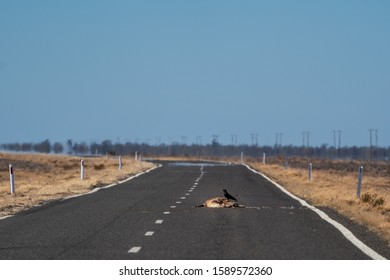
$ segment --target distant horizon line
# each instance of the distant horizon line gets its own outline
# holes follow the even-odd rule
[[[100,144],[105,142],[109,142],[113,145],[144,145],[153,147],[168,146],[209,146],[216,145],[228,147],[228,146],[237,147],[269,147],[273,148],[277,147],[280,148],[284,147],[303,148],[324,148],[331,149],[360,148],[379,148],[386,149],[390,148],[390,145],[386,146],[376,145],[355,145],[332,145],[325,143],[319,145],[303,144],[299,145],[293,144],[281,144],[277,143],[273,144],[235,143],[230,143],[228,144],[217,141],[213,141],[206,143],[198,143],[194,142],[190,143],[185,143],[178,141],[166,142],[162,141],[157,143],[150,143],[147,138],[142,141],[135,140],[135,141],[130,140],[120,141],[114,141],[110,139],[100,140],[102,141],[94,140],[87,141],[83,140],[77,140],[69,139],[65,141],[53,141],[48,138],[40,141],[22,141],[4,142],[0,142],[0,151],[5,150],[1,148],[8,145],[34,145],[43,143],[49,141],[50,145],[59,144],[66,146],[69,140],[71,140],[72,144],[86,144],[84,145]]]

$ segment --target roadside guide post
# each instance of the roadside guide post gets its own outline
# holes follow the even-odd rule
[[[362,183],[363,171],[363,166],[360,166],[358,172],[358,178],[357,193],[357,197],[360,198],[361,188]]]
[[[84,160],[81,160],[81,166],[80,179],[83,180],[84,178]]]
[[[13,167],[10,163],[9,165],[9,169],[10,179],[10,189],[11,195],[15,193],[14,182],[14,174]]]

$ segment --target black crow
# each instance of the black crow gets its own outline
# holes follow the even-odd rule
[[[237,202],[238,202],[236,198],[235,198],[226,191],[226,189],[223,189],[224,194],[225,198],[229,200],[233,200]]]

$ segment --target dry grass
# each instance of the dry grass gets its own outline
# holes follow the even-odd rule
[[[312,204],[318,206],[330,207],[342,214],[357,222],[366,226],[377,233],[390,243],[390,176],[387,171],[390,167],[388,164],[382,164],[380,169],[374,168],[367,163],[364,164],[364,170],[378,170],[382,172],[364,172],[362,186],[361,199],[356,197],[357,188],[358,172],[357,168],[350,170],[348,166],[352,165],[350,161],[338,161],[333,164],[329,161],[322,160],[322,168],[319,162],[313,163],[313,173],[311,183],[308,179],[308,169],[303,167],[307,165],[307,160],[301,160],[306,162],[298,167],[290,166],[286,169],[284,166],[276,164],[268,164],[264,165],[259,162],[248,162],[252,167],[263,173],[282,185],[292,193],[308,201]]]
[[[152,167],[151,163],[142,162],[142,163],[134,161],[133,157],[123,157],[122,162],[123,165],[121,173],[119,170],[117,157],[98,157],[84,158],[85,166],[85,176],[84,180],[80,180],[80,157],[33,154],[0,154],[0,216],[13,214],[21,210],[45,203],[47,201],[59,199],[68,196],[87,192],[94,188],[115,182]],[[10,191],[9,173],[8,169],[9,164],[12,164],[14,168],[15,188],[15,194],[11,196]]]

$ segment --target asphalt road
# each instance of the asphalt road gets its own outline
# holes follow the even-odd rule
[[[0,259],[352,259],[371,259],[343,236],[340,231],[324,220],[317,214],[290,197],[262,177],[252,172],[242,165],[178,164],[165,162],[161,167],[125,183],[87,195],[62,201],[55,202],[23,212],[7,219],[0,220]],[[247,208],[220,209],[200,208],[195,207],[211,197],[222,196],[224,187]],[[359,232],[357,236],[362,236],[366,241],[373,244],[382,256],[389,257],[388,248],[371,234]],[[351,224],[352,228],[362,231],[359,227]]]

